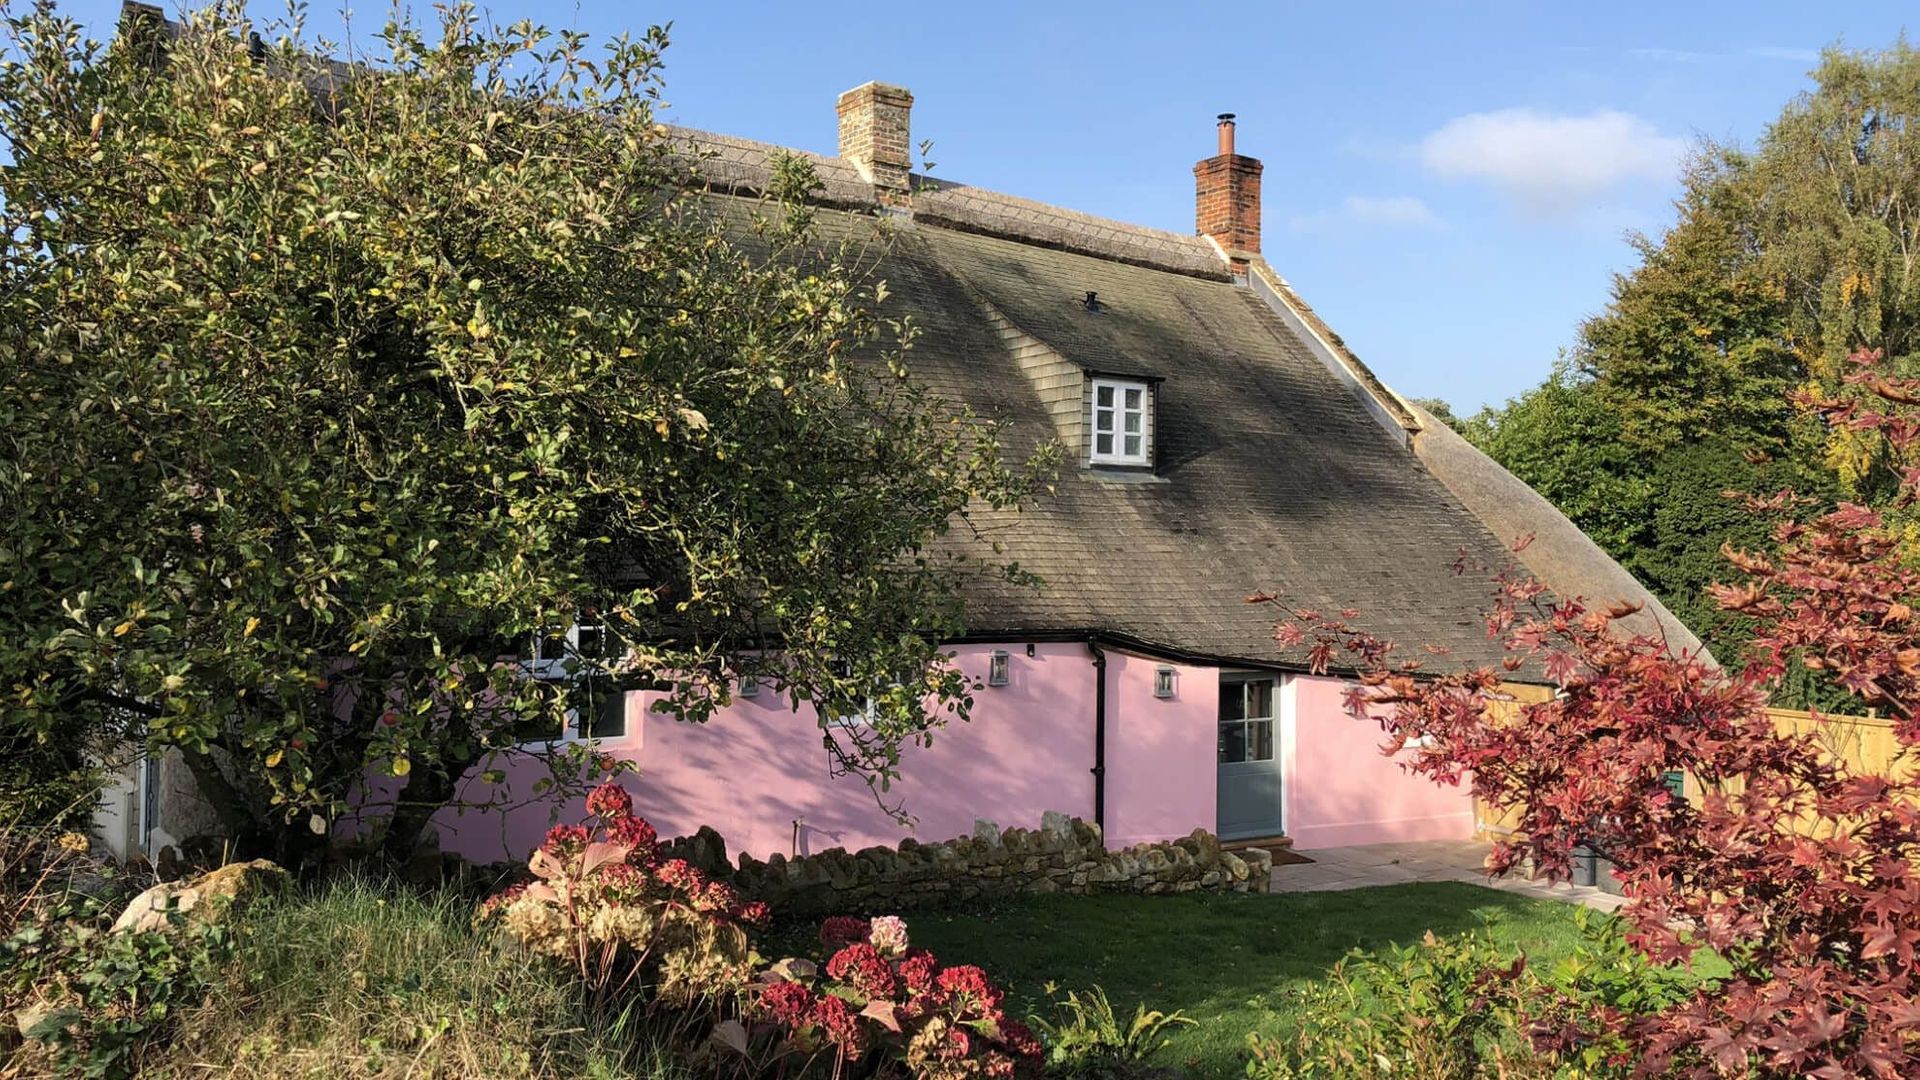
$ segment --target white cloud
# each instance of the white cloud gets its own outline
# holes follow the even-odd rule
[[[1346,196],[1336,209],[1294,216],[1289,225],[1297,231],[1311,231],[1345,223],[1396,228],[1444,228],[1444,222],[1417,196]]]
[[[1447,178],[1490,181],[1534,213],[1559,214],[1577,208],[1583,201],[1628,182],[1639,180],[1672,181],[1686,146],[1682,139],[1661,134],[1650,122],[1628,113],[1605,109],[1583,116],[1554,114],[1528,108],[1512,108],[1457,117],[1426,136],[1418,147],[1420,160],[1431,172]]]

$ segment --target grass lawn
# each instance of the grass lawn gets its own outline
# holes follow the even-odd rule
[[[1159,1060],[1162,1064],[1186,1064],[1205,1077],[1241,1076],[1241,1052],[1247,1032],[1288,1033],[1295,990],[1316,981],[1350,949],[1414,943],[1429,929],[1439,936],[1482,929],[1501,945],[1525,951],[1539,963],[1549,963],[1570,952],[1579,939],[1571,905],[1533,900],[1465,883],[1425,883],[1337,892],[1160,896],[1024,897],[965,914],[921,913],[908,917],[914,944],[930,948],[946,963],[976,963],[1010,986],[1018,1014],[1042,1009],[1048,980],[1067,990],[1101,985],[1129,1016],[1135,1004],[1188,1014],[1199,1026],[1180,1030]]]

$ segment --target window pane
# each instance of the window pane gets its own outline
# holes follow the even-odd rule
[[[621,738],[626,735],[626,695],[617,688],[609,688],[596,694],[592,703],[590,735],[595,738],[604,739]]]
[[[1143,455],[1142,437],[1137,435],[1126,435],[1124,441],[1124,455],[1130,457],[1138,457]]]
[[[1113,436],[1109,434],[1098,434],[1095,440],[1095,450],[1098,455],[1110,455],[1113,451]]]
[[[1096,430],[1111,432],[1114,428],[1114,413],[1110,410],[1096,410],[1094,416]]]
[[[1095,392],[1097,405],[1107,408],[1111,408],[1114,401],[1114,387],[1107,385],[1097,386]]]
[[[1264,761],[1272,760],[1274,756],[1273,737],[1273,724],[1271,720],[1265,721],[1250,721],[1245,725],[1247,729],[1247,760]]]
[[[599,658],[604,655],[603,632],[601,627],[593,625],[582,625],[577,628],[578,650],[579,655],[585,658]]]
[[[1223,722],[1243,719],[1246,715],[1245,708],[1245,700],[1243,684],[1236,682],[1226,682],[1221,685],[1219,704],[1219,719]]]
[[[1251,717],[1274,717],[1273,702],[1274,683],[1270,680],[1257,680],[1246,683],[1246,716]]]
[[[1130,388],[1125,391],[1125,408],[1131,411],[1136,411],[1142,409],[1142,391],[1137,388]]]
[[[1143,417],[1139,412],[1127,412],[1125,415],[1124,430],[1129,433],[1137,433],[1141,432]]]
[[[566,630],[562,629],[555,629],[542,636],[538,646],[538,659],[545,661],[554,661],[566,659],[567,654]]]
[[[1247,760],[1247,725],[1240,723],[1225,723],[1220,726],[1218,757],[1219,763],[1239,763]]]

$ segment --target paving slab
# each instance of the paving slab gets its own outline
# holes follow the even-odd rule
[[[1515,875],[1492,878],[1483,869],[1490,845],[1471,841],[1438,841],[1430,842],[1406,842],[1321,849],[1299,853],[1314,861],[1273,867],[1272,886],[1274,892],[1315,892],[1375,887],[1426,881],[1449,881],[1469,883],[1539,899],[1579,904],[1611,913],[1624,903],[1624,898],[1593,887],[1531,880]]]

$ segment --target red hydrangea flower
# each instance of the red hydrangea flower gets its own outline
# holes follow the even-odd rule
[[[662,863],[655,872],[658,878],[670,886],[690,892],[700,889],[706,883],[703,875],[684,859],[671,859]]]
[[[634,816],[615,817],[607,826],[607,833],[615,842],[629,846],[634,850],[629,859],[648,864],[657,857],[658,843],[657,833],[651,824],[643,818]]]
[[[730,913],[737,921],[758,927],[767,925],[771,920],[771,908],[764,901],[753,901],[739,906]]]
[[[601,867],[598,871],[602,885],[621,899],[635,899],[643,892],[647,882],[645,874],[637,868],[627,863],[611,863]]]
[[[873,945],[859,941],[842,949],[829,960],[826,971],[830,977],[845,982],[869,998],[891,998],[896,988],[895,974],[887,961]]]
[[[586,804],[588,812],[610,821],[616,821],[631,816],[633,806],[631,796],[624,788],[613,782],[607,782],[596,787],[587,797]]]
[[[722,882],[707,882],[696,891],[692,897],[692,904],[698,911],[727,913],[739,906],[739,896],[732,887]]]
[[[573,824],[555,825],[547,834],[542,846],[543,851],[556,858],[567,858],[583,853],[590,839],[590,833],[585,827]]]
[[[833,995],[823,995],[816,1002],[812,1018],[825,1032],[828,1039],[836,1045],[847,1060],[858,1060],[867,1045],[867,1033],[862,1026],[858,1016],[845,1000]]]
[[[1044,1049],[1038,1038],[1028,1026],[1018,1020],[1006,1019],[998,1025],[1000,1040],[1013,1054],[1028,1058],[1038,1058],[1044,1053]]]
[[[936,981],[940,989],[957,1000],[957,1008],[961,1015],[985,1018],[998,1014],[1003,998],[1002,992],[993,986],[982,969],[971,965],[962,965],[941,970]],[[976,1011],[970,1012],[968,1005],[977,1007]]]
[[[760,1009],[774,1020],[790,1028],[797,1028],[811,1022],[816,1002],[814,993],[804,985],[797,982],[781,982],[766,986],[761,990],[758,1002]]]
[[[829,951],[837,950],[853,943],[867,940],[870,933],[870,924],[868,919],[850,916],[835,916],[827,919],[822,923],[819,934],[822,945]]]
[[[910,949],[897,966],[898,975],[910,991],[916,994],[931,994],[937,991],[938,962],[931,952],[923,949]]]

